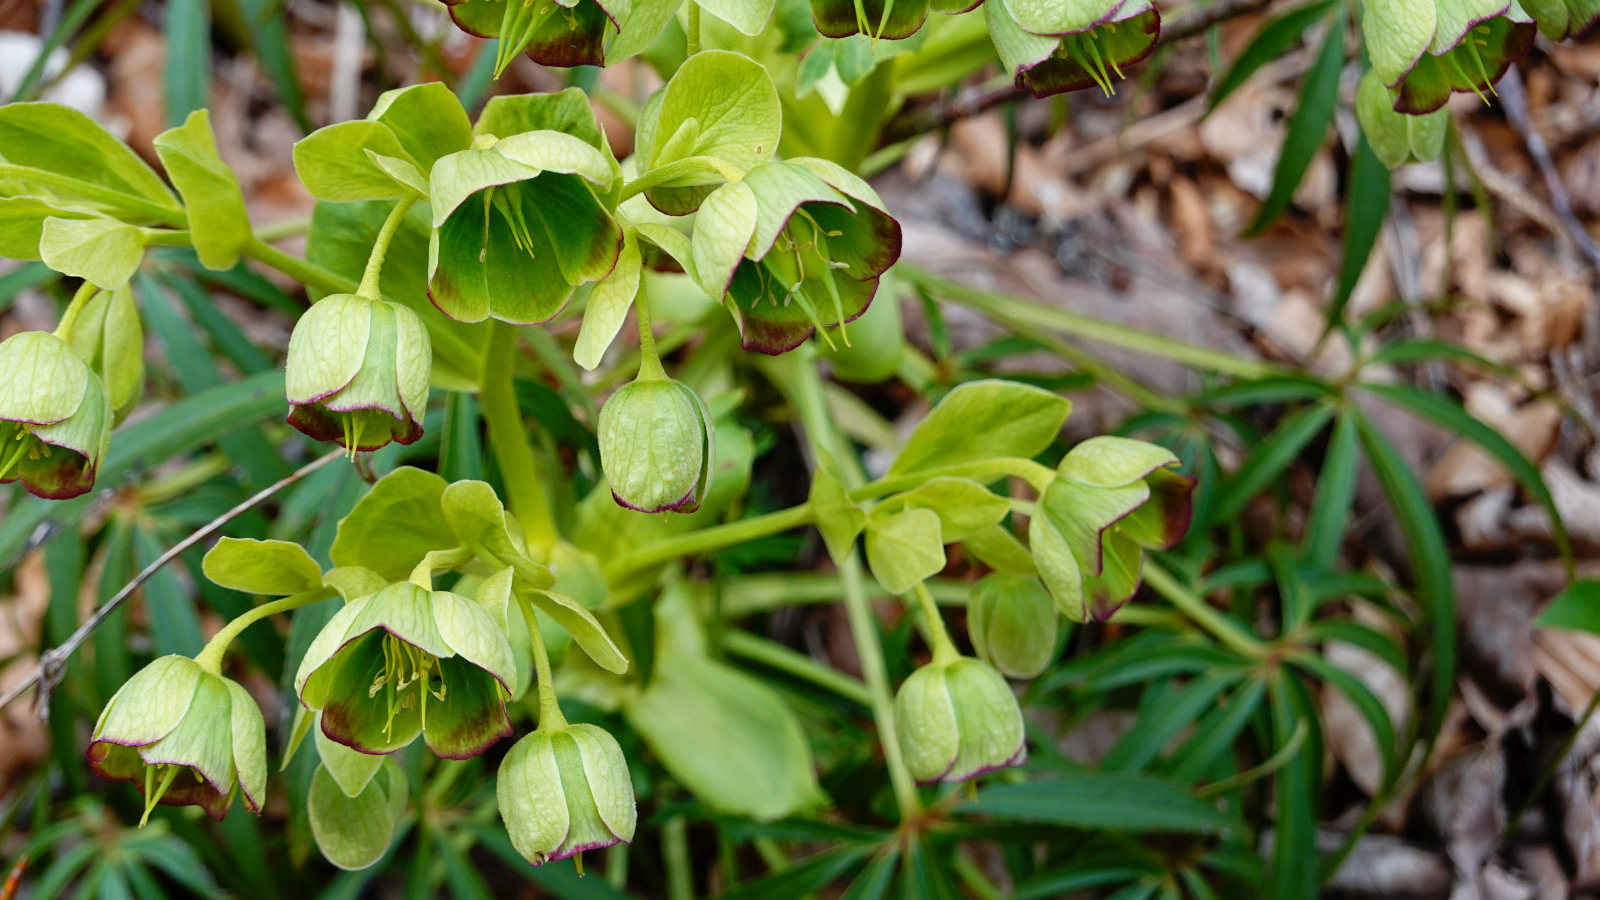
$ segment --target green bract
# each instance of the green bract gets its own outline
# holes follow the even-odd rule
[[[434,754],[450,759],[474,756],[512,732],[503,702],[516,678],[515,664],[504,631],[489,612],[468,598],[402,581],[345,605],[324,627],[312,643],[296,675],[295,689],[306,708],[322,711],[321,728],[330,739],[365,753],[387,753],[404,747],[421,734]]]
[[[1059,464],[1057,475],[1040,497],[1038,513],[1030,523],[1030,546],[1041,576],[1064,615],[1083,622],[1090,616],[1104,620],[1131,597],[1141,581],[1144,548],[1168,549],[1176,544],[1188,529],[1193,479],[1173,471],[1179,460],[1164,448],[1137,440],[1102,435],[1075,446]]]
[[[941,662],[937,658],[908,677],[894,697],[894,717],[898,737],[908,770],[919,782],[962,781],[991,770],[1023,763],[1027,757],[1021,709],[1007,682],[997,671],[975,658],[954,657]]]
[[[598,436],[602,467],[616,502],[648,514],[668,510],[690,512],[697,508],[708,485],[714,465],[714,440],[709,414],[697,393],[679,381],[662,378],[646,378],[627,384],[606,400],[599,417]]]
[[[1471,91],[1482,96],[1531,45],[1537,29],[1533,20],[1516,0],[1366,0],[1362,21],[1363,33],[1372,67],[1384,85],[1395,90],[1393,110],[1409,114],[1429,113],[1443,106],[1452,91]]]
[[[991,0],[985,8],[986,23],[1002,62],[1015,78],[1017,85],[1040,97],[1097,86],[1108,95],[1113,92],[1112,77],[1123,78],[1122,67],[1141,61],[1154,49],[1160,31],[1160,14],[1150,0],[1080,0],[1053,3],[1048,0]]]
[[[146,797],[145,820],[156,804],[200,806],[213,817],[220,820],[229,809],[237,786],[251,812],[260,813],[266,786],[265,727],[260,709],[241,685],[205,669],[191,658],[172,655],[158,658],[128,680],[112,698],[96,724],[88,752],[90,766],[104,778],[135,782]]]
[[[1409,162],[1435,160],[1442,151],[1448,127],[1448,112],[1443,108],[1421,115],[1408,115],[1394,111],[1394,92],[1385,86],[1376,71],[1369,69],[1363,76],[1358,86],[1355,105],[1357,116],[1370,147],[1381,162],[1392,170]]]
[[[1059,626],[1058,614],[1048,593],[1037,577],[1000,573],[985,576],[974,586],[968,608],[968,627],[974,649],[980,657],[1009,678],[1031,678],[1043,671],[1054,655]]]
[[[760,163],[739,179],[714,190],[699,208],[691,241],[692,269],[700,286],[712,297],[725,298],[738,323],[744,348],[775,355],[795,348],[818,328],[841,325],[863,314],[876,292],[880,277],[901,255],[901,230],[874,190],[861,179],[826,160],[802,158]]]
[[[99,291],[87,301],[77,316],[67,323],[61,335],[78,355],[89,363],[91,370],[100,375],[105,386],[108,399],[119,418],[130,411],[140,397],[144,381],[143,352],[143,329],[131,287],[126,285],[113,291]]]
[[[286,395],[291,408],[288,422],[313,439],[335,441],[350,451],[378,449],[393,440],[407,445],[422,435],[421,416],[426,405],[432,357],[430,340],[420,319],[412,309],[390,302],[349,294],[331,295],[316,303],[299,319],[291,336],[286,365]]]
[[[616,740],[604,730],[591,724],[571,724],[537,730],[518,741],[507,754],[498,772],[496,792],[501,816],[515,849],[532,864],[538,864],[632,840],[638,815],[627,762]]]
[[[622,229],[596,191],[608,192],[616,175],[613,163],[604,152],[577,136],[552,130],[537,130],[501,138],[481,133],[470,148],[442,157],[433,167],[429,181],[434,230],[429,243],[429,292],[435,306],[454,319],[470,322],[493,318],[521,325],[549,320],[564,308],[577,286],[604,278],[616,265],[623,243]]]
[[[600,66],[606,63],[606,47],[625,22],[632,4],[626,0],[568,0],[445,0],[454,23],[466,33],[485,38],[499,38],[501,42],[496,70],[498,75],[518,53],[524,53],[535,62],[555,67]]]
[[[66,499],[89,491],[108,447],[113,413],[103,381],[65,341],[47,332],[22,332],[0,343],[0,484],[20,479],[31,494],[52,499]]]

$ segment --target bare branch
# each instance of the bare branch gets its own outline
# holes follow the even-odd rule
[[[36,684],[40,686],[35,699],[35,708],[41,718],[47,717],[49,693],[59,681],[66,661],[99,625],[152,576],[170,561],[209,536],[234,518],[263,502],[274,494],[345,454],[341,450],[331,452],[304,465],[295,471],[243,501],[171,547],[148,565],[104,604],[76,631],[62,644],[43,653],[33,671],[22,681],[0,697],[0,709],[4,708]]]

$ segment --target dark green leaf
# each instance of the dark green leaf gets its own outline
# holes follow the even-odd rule
[[[1341,323],[1345,307],[1370,256],[1386,217],[1390,200],[1391,171],[1375,156],[1364,135],[1359,138],[1346,190],[1345,225],[1342,247],[1342,256],[1335,293],[1327,310],[1325,330],[1330,331]]]
[[[1199,676],[1180,689],[1170,693],[1140,713],[1137,723],[1121,737],[1101,761],[1101,766],[1108,771],[1134,772],[1144,769],[1178,733],[1195,721],[1202,713],[1211,708],[1220,695],[1244,676],[1242,672],[1222,670]]]
[[[1319,434],[1332,416],[1334,410],[1325,404],[1305,408],[1285,418],[1274,432],[1255,446],[1240,464],[1230,480],[1207,522],[1197,523],[1195,531],[1234,519],[1259,492],[1277,480],[1315,436]]]
[[[211,67],[210,3],[205,0],[170,0],[165,6],[165,97],[166,119],[169,126],[181,126],[190,112],[209,107]]]
[[[1572,582],[1547,605],[1534,620],[1533,624],[1538,627],[1583,631],[1600,634],[1600,582],[1592,579],[1581,579]]]
[[[1246,231],[1246,235],[1258,234],[1274,221],[1289,205],[1313,157],[1321,147],[1338,100],[1339,75],[1344,63],[1344,29],[1342,19],[1335,19],[1323,39],[1310,68],[1305,75],[1280,153],[1270,193]]]
[[[1329,570],[1336,562],[1343,538],[1349,528],[1349,517],[1355,493],[1358,460],[1356,424],[1351,415],[1341,414],[1336,421],[1318,480],[1318,484],[1306,525],[1304,539],[1304,560],[1313,569]]]
[[[997,785],[985,788],[976,801],[961,804],[956,811],[968,815],[986,815],[996,819],[1029,822],[1068,828],[1139,832],[1224,832],[1234,828],[1234,822],[1213,804],[1197,798],[1174,783],[1149,776],[1091,771],[1081,771],[1029,782]]]
[[[1320,0],[1313,3],[1293,9],[1273,19],[1262,26],[1241,51],[1213,88],[1208,108],[1213,109],[1265,64],[1280,58],[1299,41],[1307,28],[1330,15],[1335,6],[1334,0]]]

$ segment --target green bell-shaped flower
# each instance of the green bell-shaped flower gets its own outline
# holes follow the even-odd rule
[[[516,679],[515,661],[503,629],[489,611],[470,599],[445,591],[434,591],[403,581],[347,604],[332,618],[313,641],[297,673],[295,687],[303,705],[322,712],[321,727],[326,737],[364,753],[380,754],[399,750],[421,734],[430,749],[441,758],[466,758],[476,755],[512,732],[504,701]]]
[[[973,588],[968,607],[968,629],[975,650],[980,657],[1008,677],[1022,679],[1033,678],[1046,668],[1054,654],[1059,630],[1059,615],[1048,592],[1037,577],[994,572],[980,580]]]
[[[908,769],[919,782],[961,781],[998,768],[1022,764],[1027,757],[1021,708],[1005,679],[996,670],[980,660],[952,654],[946,660],[936,659],[907,677],[894,698],[894,716],[898,740]]]
[[[1396,169],[1408,162],[1436,160],[1442,151],[1448,128],[1448,111],[1443,108],[1419,115],[1408,115],[1394,111],[1395,92],[1384,86],[1381,77],[1370,68],[1363,76],[1358,86],[1356,100],[1356,114],[1368,143],[1379,160],[1389,169]]]
[[[92,488],[98,468],[108,449],[113,412],[103,381],[66,342],[50,333],[33,331],[19,333],[0,343],[0,484],[20,479],[29,492],[47,499],[65,499],[81,495]]]
[[[205,669],[188,657],[173,655],[158,658],[133,676],[111,699],[95,726],[88,752],[89,765],[104,778],[134,782],[145,796],[144,824],[155,804],[199,806],[217,820],[225,816],[237,788],[251,811],[259,814],[264,800],[267,773],[264,719],[257,704],[240,684]]]
[[[605,49],[625,22],[631,5],[625,0],[567,0],[445,0],[453,22],[462,30],[477,37],[500,39],[495,71],[497,78],[519,53],[524,53],[535,62],[552,67],[601,66],[606,64]]]
[[[873,189],[857,176],[826,160],[800,158],[759,163],[741,178],[713,190],[697,212],[691,244],[694,272],[701,287],[713,297],[725,297],[738,323],[744,348],[774,355],[796,348],[818,328],[842,325],[859,317],[873,300],[881,276],[900,256],[902,230]]]
[[[1091,616],[1103,620],[1134,595],[1142,577],[1144,548],[1168,549],[1182,539],[1189,525],[1194,479],[1173,471],[1180,463],[1169,451],[1153,444],[1121,437],[1101,436],[1087,440],[1070,450],[1058,467],[1057,475],[1040,497],[1038,513],[1030,524],[1030,548],[1044,581],[1062,612],[1078,622]]]
[[[1483,97],[1512,63],[1530,48],[1538,27],[1517,0],[1366,0],[1362,21],[1363,36],[1372,68],[1385,86],[1395,90],[1393,110],[1412,115],[1431,112],[1443,106],[1452,92],[1473,92]]]
[[[646,513],[667,511],[692,512],[697,508],[709,484],[715,456],[714,432],[706,406],[692,388],[663,376],[643,377],[619,389],[605,402],[598,420],[598,440],[603,470],[617,504]]]
[[[288,423],[316,440],[334,441],[351,452],[373,450],[393,441],[408,445],[422,435],[421,418],[426,405],[432,361],[431,346],[424,324],[414,311],[398,304],[351,294],[325,296],[302,315],[291,335],[286,366],[286,395],[291,408]]]
[[[1155,48],[1160,28],[1160,15],[1151,0],[1075,0],[1066,3],[1049,0],[990,0],[985,9],[986,21],[996,48],[1007,70],[1014,75],[1017,86],[1041,97],[1098,86],[1107,95],[1113,93],[1112,79],[1125,77],[1122,68],[1141,61]]]
[[[522,738],[510,750],[499,768],[496,792],[501,817],[516,850],[534,865],[633,840],[638,815],[626,759],[616,740],[604,730],[591,724],[564,724],[558,727],[542,728]]]
[[[430,196],[434,227],[429,246],[429,290],[432,301],[445,314],[460,321],[477,322],[489,317],[516,324],[535,324],[552,318],[565,307],[578,285],[603,279],[616,265],[623,243],[622,230],[597,192],[609,191],[617,175],[615,163],[596,147],[568,133],[540,129],[500,139],[486,133],[475,138],[472,147],[440,158],[430,173]]]

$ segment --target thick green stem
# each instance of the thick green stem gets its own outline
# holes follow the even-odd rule
[[[379,285],[383,266],[388,248],[398,228],[418,197],[413,194],[400,199],[391,210],[374,241],[363,275],[356,292],[359,296],[374,300],[380,298]]]
[[[568,723],[560,709],[553,683],[553,677],[547,650],[532,602],[520,592],[517,597],[523,613],[531,642],[540,707],[538,731],[565,727]]]
[[[96,286],[85,280],[75,292],[54,333],[57,338],[67,339],[81,314],[84,309],[99,290]]]
[[[1203,599],[1185,588],[1166,570],[1147,559],[1144,564],[1144,580],[1188,618],[1233,650],[1259,660],[1268,654],[1268,645],[1236,624],[1230,619],[1212,607]]]
[[[687,11],[688,18],[687,27],[686,51],[688,56],[693,56],[701,50],[701,10],[696,0],[690,0]]]
[[[933,652],[933,663],[937,665],[953,661],[961,656],[949,635],[935,601],[927,587],[920,582],[913,587],[913,592],[926,621]]]
[[[911,474],[882,479],[867,484],[850,491],[850,499],[857,501],[868,500],[911,489],[937,477],[956,477],[984,483],[1007,477],[1016,477],[1027,481],[1034,490],[1041,493],[1055,477],[1055,471],[1030,459],[1011,457],[997,457],[978,461],[928,468]]]
[[[912,265],[901,262],[895,270],[898,276],[939,296],[973,309],[997,320],[1032,329],[1046,329],[1171,360],[1196,368],[1249,379],[1258,379],[1291,371],[1269,362],[1190,343],[1150,331],[1104,321],[1095,317],[1063,310],[1021,297],[987,291],[954,282]]]
[[[538,474],[536,461],[515,396],[513,377],[517,335],[516,326],[496,321],[491,324],[490,336],[483,364],[480,399],[489,430],[490,444],[506,486],[510,508],[524,526],[529,542],[542,549],[555,545],[557,533],[543,485]]]
[[[884,659],[877,624],[866,592],[859,554],[854,550],[842,560],[836,560],[843,589],[843,598],[864,681],[872,701],[873,716],[902,821],[913,819],[921,810],[921,801],[900,749],[893,709],[893,696]],[[815,350],[810,345],[765,363],[764,370],[797,411],[814,454],[826,450],[838,463],[847,487],[860,487],[865,479],[857,460],[833,424],[814,359]]]
[[[640,346],[640,364],[637,378],[641,380],[666,380],[667,376],[662,366],[655,342],[650,313],[649,291],[641,290],[637,294],[636,308]]]
[[[356,283],[333,272],[284,252],[257,237],[243,250],[246,256],[280,271],[306,286],[328,293],[353,293],[358,288]]]
[[[735,521],[658,541],[618,557],[605,568],[608,581],[618,581],[635,572],[680,558],[700,554],[811,524],[813,517],[808,503],[760,516]]]
[[[247,627],[265,618],[336,596],[333,590],[324,587],[271,601],[247,611],[229,622],[212,637],[194,659],[205,671],[215,674],[220,673],[221,662],[229,646]]]

